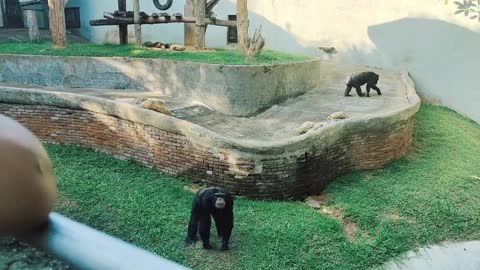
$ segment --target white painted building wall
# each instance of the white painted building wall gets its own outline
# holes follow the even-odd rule
[[[339,0],[335,1],[319,0],[249,0],[251,32],[261,24],[268,48],[276,50],[315,56],[336,61],[362,64],[396,70],[405,69],[411,73],[421,94],[450,107],[480,122],[480,22],[462,16],[454,15],[455,7],[453,3],[445,5],[443,0]],[[89,20],[102,18],[104,11],[114,11],[117,7],[117,0],[70,0],[69,6],[81,5],[82,26],[81,34],[95,42],[118,43],[118,27],[89,27]],[[183,43],[183,27],[180,23],[173,25],[155,25],[143,26],[143,40]],[[224,47],[226,43],[226,28],[210,26],[207,33],[207,47]],[[219,18],[226,18],[228,14],[235,14],[235,0],[221,0],[215,10]],[[148,13],[157,12],[151,0],[140,0],[142,9]],[[183,12],[184,0],[176,0],[168,13]],[[319,50],[317,46],[335,46],[337,54],[327,54]],[[133,40],[133,31],[129,31]]]

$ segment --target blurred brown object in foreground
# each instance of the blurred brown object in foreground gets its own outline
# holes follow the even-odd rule
[[[33,133],[17,122],[5,116],[0,114],[0,236],[16,233],[21,233],[40,225],[48,220],[48,215],[54,208],[57,197],[56,180],[53,171],[52,165],[47,153],[40,141]]]

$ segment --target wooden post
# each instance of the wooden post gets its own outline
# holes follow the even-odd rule
[[[246,54],[248,49],[248,30],[249,24],[248,15],[247,0],[237,0],[236,4],[237,12],[237,22],[238,44],[238,48],[242,53]]]
[[[197,50],[201,50],[205,48],[205,34],[206,26],[205,22],[206,8],[206,0],[196,0],[197,4],[196,9],[196,19],[195,40],[195,47]]]
[[[119,25],[119,43],[122,45],[127,45],[128,43],[128,25],[124,24],[120,24],[122,25]],[[126,0],[118,0],[118,10],[122,12],[126,12],[127,10]]]
[[[140,9],[139,0],[133,0],[134,21],[135,35],[135,41],[137,46],[142,46],[142,34],[140,21],[140,17],[139,12],[140,14]]]
[[[35,10],[25,10],[25,14],[27,22],[27,24],[29,32],[29,37],[31,42],[36,42],[40,40],[40,36],[37,18]]]
[[[52,34],[52,38],[54,47],[61,48],[66,48],[66,27],[65,23],[64,4],[64,0],[48,0],[48,4],[50,13],[49,19],[50,23],[50,30]]]
[[[187,46],[195,46],[195,25],[189,24],[184,24],[184,45]],[[196,1],[197,0],[186,0],[184,10],[184,16],[189,17],[195,17]]]

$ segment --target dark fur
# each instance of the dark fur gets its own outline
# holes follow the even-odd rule
[[[376,90],[378,95],[382,95],[380,89],[375,85],[377,84],[379,79],[379,75],[373,72],[362,72],[350,76],[347,78],[346,83],[347,87],[345,91],[345,96],[351,96],[350,94],[351,88],[355,88],[358,95],[361,96],[366,96],[364,95],[366,94],[362,93],[361,87],[362,85],[367,84],[366,89],[367,93],[367,97],[369,97],[370,89],[372,89]]]
[[[218,187],[212,187],[201,190],[197,193],[193,201],[190,220],[188,228],[188,235],[186,241],[186,245],[190,245],[195,243],[197,239],[197,230],[198,230],[202,240],[204,249],[210,249],[212,248],[209,241],[211,224],[211,216],[213,216],[217,231],[218,236],[222,238],[222,245],[221,250],[228,250],[230,246],[228,246],[232,230],[234,226],[233,201],[233,196],[225,189]],[[215,201],[220,197],[225,200],[225,206],[222,210],[215,207]]]

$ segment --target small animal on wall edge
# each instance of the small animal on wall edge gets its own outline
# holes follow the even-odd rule
[[[365,72],[361,72],[350,75],[346,78],[345,84],[346,84],[345,96],[351,96],[350,93],[351,89],[355,87],[358,96],[363,97],[365,95],[362,91],[361,86],[366,84],[366,97],[370,97],[370,89],[375,89],[378,95],[382,95],[380,88],[378,88],[377,84],[379,80],[379,75],[374,72],[367,71]]]

